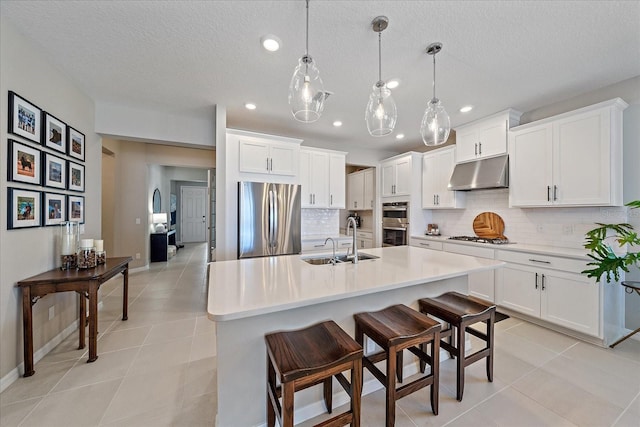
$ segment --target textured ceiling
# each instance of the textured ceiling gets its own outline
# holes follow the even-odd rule
[[[228,126],[318,141],[401,151],[421,143],[419,128],[422,114],[431,95],[432,63],[424,51],[429,42],[440,41],[445,45],[437,57],[437,91],[455,126],[511,107],[525,112],[640,75],[640,1],[363,1],[311,0],[309,52],[317,62],[326,90],[335,93],[326,102],[324,114],[317,123],[301,124],[292,118],[287,101],[288,84],[299,57],[304,53],[305,1],[0,1],[0,12],[28,37],[43,47],[50,59],[95,100],[194,116],[211,115],[214,103],[226,106]],[[395,132],[408,136],[400,143],[393,135],[376,139],[367,134],[364,112],[370,90],[377,79],[377,36],[371,29],[371,20],[378,15],[387,15],[390,22],[382,37],[383,79],[398,78],[403,82],[393,93],[399,116]],[[271,54],[260,47],[259,38],[266,33],[276,34],[283,42],[280,51]],[[471,113],[461,114],[457,110],[468,103],[476,107]],[[258,109],[250,112],[242,106],[248,101],[258,104]],[[345,123],[340,129],[331,125],[335,119]]]

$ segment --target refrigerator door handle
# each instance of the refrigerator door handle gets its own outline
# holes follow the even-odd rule
[[[275,226],[274,224],[276,216],[274,210],[275,207],[274,192],[273,190],[269,190],[268,197],[269,202],[268,210],[269,220],[268,241],[268,245],[270,249],[275,245],[273,244],[274,238],[274,230]]]

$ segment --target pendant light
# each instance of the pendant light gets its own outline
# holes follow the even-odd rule
[[[442,43],[436,42],[429,45],[426,50],[426,53],[433,56],[433,97],[430,101],[423,117],[420,130],[424,144],[428,146],[434,146],[443,144],[447,141],[450,131],[450,120],[449,116],[440,102],[436,97],[435,56],[442,48]]]
[[[289,94],[288,98],[292,113],[295,119],[302,122],[309,123],[317,121],[320,117],[324,108],[325,94],[322,81],[315,63],[308,53],[309,13],[309,0],[306,0],[306,41],[305,54],[301,57],[292,77],[289,88]]]
[[[372,22],[373,31],[378,33],[379,49],[379,79],[374,85],[365,112],[365,118],[370,135],[377,137],[384,136],[393,132],[397,119],[397,110],[395,102],[391,96],[391,92],[382,79],[381,74],[381,33],[388,27],[388,18],[384,16],[378,16]]]

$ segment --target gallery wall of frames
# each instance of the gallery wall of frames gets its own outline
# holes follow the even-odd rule
[[[12,91],[8,91],[8,131],[17,138],[8,140],[8,180],[14,184],[8,188],[7,202],[8,222],[7,226],[8,230],[57,225],[65,221],[76,221],[84,224],[85,200],[83,194],[85,190],[85,135],[51,113],[40,109],[36,105]]]

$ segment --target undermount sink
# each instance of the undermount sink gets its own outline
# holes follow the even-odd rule
[[[324,255],[320,257],[310,258],[304,258],[303,260],[308,263],[312,265],[324,265],[332,263],[332,257],[330,256]],[[358,253],[358,261],[378,259],[380,257],[364,253]],[[336,263],[352,262],[353,256],[341,255],[335,257]]]

